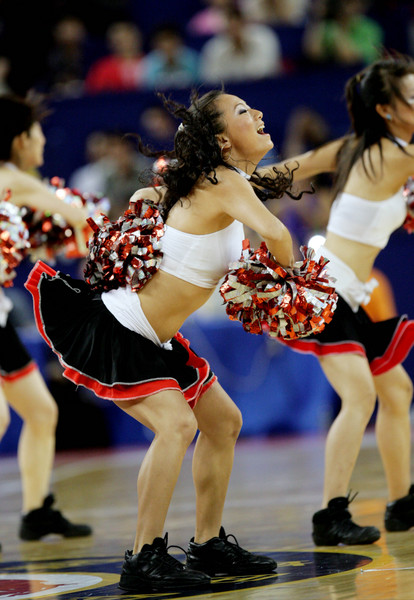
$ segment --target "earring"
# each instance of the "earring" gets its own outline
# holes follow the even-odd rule
[[[386,115],[386,119],[389,121],[393,120],[392,119],[392,118],[391,114],[387,113]]]

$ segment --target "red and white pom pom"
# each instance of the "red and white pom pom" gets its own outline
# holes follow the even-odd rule
[[[407,215],[405,220],[403,224],[403,228],[409,233],[414,233],[414,178],[410,177],[404,186],[403,193],[405,197],[407,206]]]
[[[23,218],[28,228],[31,248],[31,259],[34,260],[44,256],[50,260],[56,255],[63,254],[71,258],[84,256],[85,251],[79,250],[77,236],[74,230],[59,213],[54,213],[39,211],[29,207],[23,207]],[[57,177],[53,177],[47,187],[53,193],[64,202],[75,207],[86,207],[89,217],[96,217],[102,212],[107,212],[110,207],[109,200],[73,189],[64,186],[64,181]],[[89,228],[85,222],[83,245],[86,249],[86,242],[91,232]]]
[[[16,268],[24,258],[30,245],[28,241],[28,231],[26,226],[22,219],[20,212],[20,208],[8,201],[11,195],[9,190],[0,202],[0,285],[7,287],[14,285],[12,281],[16,275]]]
[[[95,218],[101,213],[108,213],[110,209],[110,202],[108,198],[90,193],[82,192],[74,188],[65,187],[63,179],[56,176],[50,179],[49,189],[59,198],[68,204],[78,207],[85,207],[88,213],[88,218]]]
[[[337,302],[337,297],[332,282],[326,274],[325,269],[328,260],[321,257],[317,262],[314,258],[314,250],[304,246],[300,247],[305,260],[296,262],[292,268],[284,268],[274,261],[264,242],[257,251],[250,250],[249,240],[244,240],[242,256],[238,262],[232,264],[229,272],[220,288],[220,293],[226,304],[226,311],[230,319],[240,321],[247,332],[258,334],[265,332],[271,337],[287,339],[296,339],[321,331],[332,318]]]
[[[130,207],[117,221],[112,222],[104,214],[94,220],[90,218],[88,222],[93,231],[93,237],[88,241],[89,255],[84,272],[85,280],[93,290],[105,291],[129,284],[134,292],[140,290],[158,269],[162,259],[161,244],[160,240],[164,233],[164,223],[156,205],[148,200],[141,199],[130,203]]]

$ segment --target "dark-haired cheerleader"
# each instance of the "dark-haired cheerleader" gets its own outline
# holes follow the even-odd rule
[[[35,363],[23,345],[8,318],[12,305],[0,287],[0,439],[5,432],[10,420],[8,403],[24,421],[19,440],[19,461],[23,498],[23,515],[20,523],[19,536],[25,540],[37,540],[50,533],[57,533],[67,537],[91,535],[91,528],[86,525],[76,525],[67,520],[59,511],[52,507],[54,499],[49,490],[55,450],[55,431],[57,420],[57,407]],[[11,217],[5,205],[24,206],[33,211],[56,213],[74,228],[85,226],[86,210],[65,203],[49,190],[47,186],[27,172],[42,165],[45,140],[40,122],[34,106],[22,99],[12,96],[1,96],[0,101],[0,127],[2,132],[0,142],[0,189],[2,194],[9,189],[9,202],[0,202],[0,228],[2,232],[0,248],[0,285],[10,284],[10,277],[14,270],[9,262],[12,253],[18,249],[19,259],[14,256],[14,265],[24,256],[26,246],[16,245],[18,238],[13,237],[9,218],[17,218],[17,214]]]
[[[199,98],[194,96],[189,108],[170,102],[165,103],[180,122],[175,138],[174,150],[162,173],[164,186],[137,191],[131,200],[131,209],[114,224],[104,219],[96,224],[85,274],[86,282],[78,282],[38,265],[26,284],[34,296],[39,329],[61,360],[68,378],[115,402],[122,410],[154,432],[154,439],[141,466],[138,478],[138,520],[134,548],[126,553],[119,584],[124,589],[139,593],[209,585],[209,575],[222,574],[237,575],[272,572],[277,566],[271,558],[251,554],[229,539],[222,526],[222,513],[233,461],[234,447],[242,424],[239,410],[219,384],[205,359],[199,357],[178,332],[184,321],[207,301],[233,261],[241,256],[244,223],[256,230],[266,241],[268,249],[281,266],[290,267],[293,263],[292,240],[285,226],[267,210],[253,190],[249,180],[260,160],[273,146],[270,135],[265,132],[262,112],[248,106],[244,100],[220,91],[213,91]],[[196,524],[194,537],[189,543],[186,568],[169,554],[167,534],[163,537],[164,523],[186,450],[199,429],[193,457],[193,474],[196,493]],[[266,193],[279,197],[291,188],[292,179],[288,171],[276,173],[276,181],[253,176],[256,184],[268,189]]]
[[[314,353],[318,357],[324,373],[341,399],[341,409],[330,429],[326,443],[324,496],[322,508],[313,516],[313,537],[316,545],[361,544],[374,542],[381,536],[377,527],[360,527],[352,521],[348,508],[350,499],[347,495],[352,474],[364,433],[378,399],[376,426],[377,441],[387,480],[389,499],[385,512],[385,527],[387,531],[402,531],[414,527],[414,486],[410,485],[410,458],[411,450],[410,409],[412,398],[412,382],[400,363],[405,359],[414,342],[414,323],[404,317],[373,323],[360,305],[368,302],[373,282],[368,282],[376,256],[387,244],[391,233],[407,221],[407,196],[413,196],[405,184],[414,173],[414,146],[411,142],[414,134],[414,61],[408,57],[396,56],[379,60],[352,77],[346,84],[347,105],[353,132],[346,137],[294,158],[286,164],[298,164],[297,179],[303,179],[325,171],[337,171],[335,198],[330,214],[325,243],[319,252],[330,261],[326,268],[336,280],[335,286],[339,296],[338,306],[331,323],[320,334],[286,343],[298,351]]]

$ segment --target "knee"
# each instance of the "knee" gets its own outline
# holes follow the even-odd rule
[[[407,413],[409,410],[412,402],[413,392],[413,384],[408,374],[405,373],[397,379],[393,384],[392,389],[390,389],[388,393],[380,395],[380,409],[392,413]]]
[[[200,430],[211,438],[219,439],[221,443],[235,442],[239,435],[243,424],[241,412],[236,405],[233,404],[228,407],[226,411],[220,415],[220,421],[209,422],[209,427],[200,427]]]
[[[228,416],[225,423],[223,424],[226,430],[224,433],[228,437],[235,440],[237,439],[240,433],[243,423],[241,411],[234,405]]]
[[[47,401],[43,401],[36,406],[33,407],[33,409],[28,416],[23,418],[28,426],[40,431],[47,432],[54,432],[56,428],[58,419],[58,408],[54,400],[51,398]]]
[[[344,399],[342,401],[342,411],[351,411],[355,417],[358,415],[362,423],[366,425],[369,421],[375,408],[377,396],[374,387],[368,386],[363,386],[355,397]]]
[[[197,422],[192,412],[188,412],[185,414],[176,415],[166,423],[165,427],[160,427],[157,435],[163,435],[168,437],[169,441],[175,440],[177,443],[186,448],[191,444],[197,432]]]

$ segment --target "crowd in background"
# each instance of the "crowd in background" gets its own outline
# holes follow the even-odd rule
[[[46,0],[39,2],[3,0],[0,4],[0,94],[10,93],[42,99],[56,108],[66,103],[81,103],[85,99],[95,106],[99,96],[124,97],[131,93],[152,98],[136,115],[136,129],[158,149],[170,147],[178,124],[156,99],[155,91],[187,92],[192,86],[204,85],[210,87],[250,82],[263,91],[275,81],[281,86],[293,75],[303,77],[322,69],[358,69],[381,55],[383,48],[414,55],[414,5],[408,0],[248,0],[155,0],[149,4],[138,0]],[[84,150],[76,139],[60,144],[67,161],[68,142],[79,145],[78,153],[84,155],[84,164],[73,170],[66,180],[69,186],[85,192],[101,193],[111,200],[110,219],[116,219],[127,206],[129,198],[146,181],[139,175],[154,164],[138,152],[136,142],[123,131],[110,129],[92,129],[85,138]],[[289,108],[289,118],[284,121],[279,112],[275,117],[284,129],[284,139],[278,135],[276,152],[283,158],[298,154],[321,144],[338,135],[331,127],[331,119],[307,105],[309,87]],[[307,243],[311,235],[324,230],[331,201],[331,178],[323,176],[312,181],[316,191],[299,202],[283,199],[274,208],[299,244]],[[13,300],[17,309],[14,313],[17,325],[32,323],[32,310],[24,294],[20,304],[19,285],[16,281]],[[56,395],[62,394],[62,377],[53,370],[47,377],[60,388]],[[47,147],[57,143],[56,129],[53,138],[47,137]],[[209,309],[213,315],[223,307],[214,305]],[[257,245],[253,232],[248,232],[252,245]],[[266,113],[268,131],[272,115]],[[74,106],[74,126],[79,114]],[[62,174],[58,172],[44,173],[49,176]],[[322,88],[310,92],[324,94]]]
[[[170,3],[160,0],[151,4],[151,8],[135,0],[92,0],[86,3],[75,0],[50,0],[40,3],[4,1],[0,5],[0,91],[12,91],[23,94],[32,89],[47,95],[69,97],[112,91],[183,88],[206,82],[210,83],[252,80],[277,76],[322,64],[357,65],[368,63],[378,57],[383,47],[409,53],[414,52],[414,7],[408,0],[391,1],[385,0],[266,0],[179,0]]]
[[[153,2],[150,9],[138,0],[46,0],[40,3],[10,0],[0,2],[0,94],[10,93],[42,99],[48,102],[94,97],[98,95],[183,90],[202,85],[210,87],[273,79],[280,81],[292,74],[303,74],[334,65],[339,69],[358,68],[376,59],[385,50],[414,54],[414,6],[409,0],[346,0],[182,0]],[[145,183],[138,175],[152,166],[152,162],[139,154],[135,141],[125,137],[125,131],[113,131],[109,129],[92,130],[84,141],[84,164],[72,172],[68,184],[83,191],[106,195],[111,201],[111,218],[116,218],[127,206],[131,194]],[[285,140],[277,149],[283,158],[324,142],[333,137],[327,120],[306,104],[305,96],[301,106],[293,109],[285,129]],[[330,180],[317,181],[317,193],[311,201],[293,206],[291,202],[277,208],[302,244],[309,233],[323,228],[329,202]],[[154,94],[154,103],[145,107],[137,119],[137,131],[156,148],[170,148],[177,124],[157,101]]]

